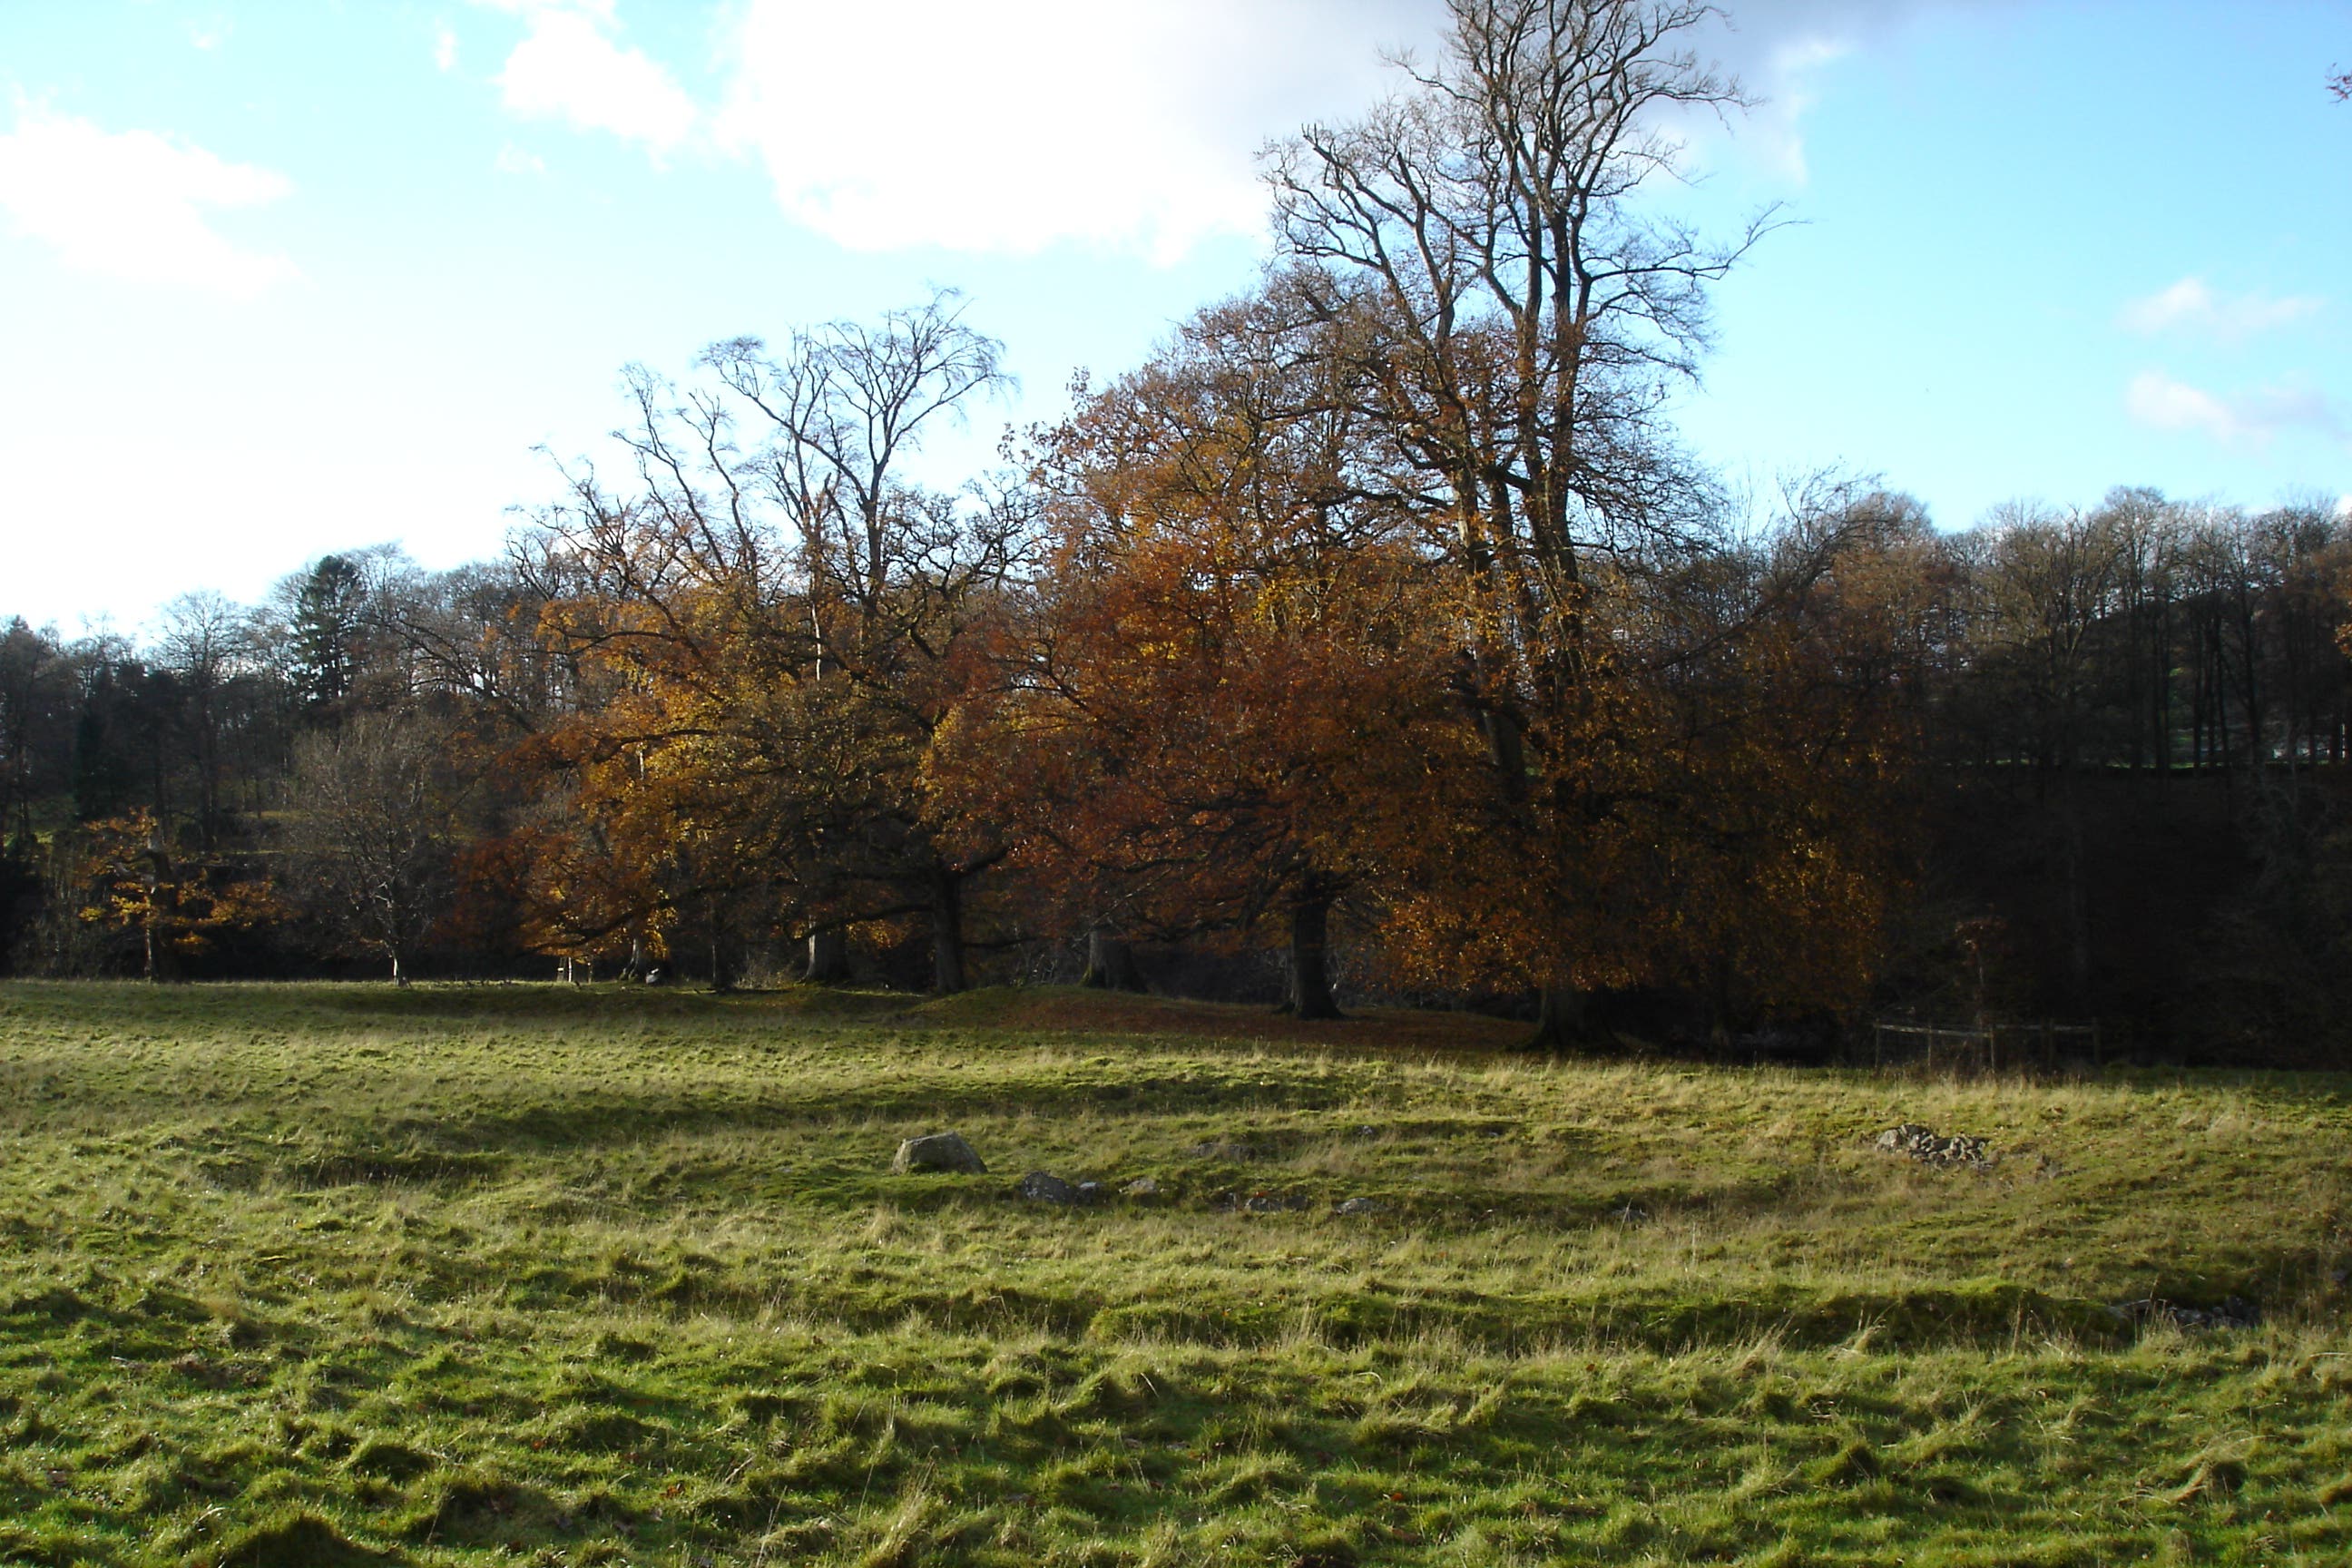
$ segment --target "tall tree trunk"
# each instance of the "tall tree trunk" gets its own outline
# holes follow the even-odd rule
[[[2063,840],[2061,858],[2063,869],[2069,953],[2069,972],[2075,1007],[2087,1014],[2091,1009],[2092,956],[2084,837],[2079,778],[2071,773],[2067,775],[2061,808]]]
[[[1506,800],[1515,804],[1524,800],[1527,790],[1526,746],[1524,730],[1517,713],[1492,707],[1481,712],[1482,730]]]
[[[806,984],[830,985],[845,984],[849,976],[848,954],[845,931],[839,928],[823,928],[812,931],[807,940],[807,961],[803,979]]]
[[[1142,994],[1147,988],[1129,942],[1111,934],[1109,927],[1097,923],[1088,931],[1087,966],[1079,983],[1083,987]]]
[[[961,877],[944,867],[935,867],[931,875],[931,923],[935,954],[934,990],[942,994],[961,992],[968,988],[961,906]]]
[[[1331,901],[1328,896],[1318,892],[1304,896],[1291,907],[1288,994],[1283,1009],[1304,1020],[1334,1020],[1344,1018],[1331,993],[1328,967],[1328,929]]]
[[[719,895],[714,892],[706,896],[706,910],[710,991],[715,994],[730,994],[733,989],[733,975],[724,947],[724,911]]]

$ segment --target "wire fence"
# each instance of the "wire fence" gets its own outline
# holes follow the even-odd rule
[[[2065,1024],[2046,1020],[2032,1023],[1962,1026],[1881,1021],[1874,1023],[1871,1044],[1873,1067],[1914,1067],[1992,1073],[2026,1070],[2054,1070],[2068,1062],[2084,1062],[2095,1068],[2105,1067],[2105,1047],[2099,1023]]]

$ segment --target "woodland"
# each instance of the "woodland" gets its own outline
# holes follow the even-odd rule
[[[1833,1053],[1879,1020],[2098,1022],[2109,1047],[2149,1058],[2331,1068],[2352,1059],[2346,623],[2352,521],[2318,500],[2257,510],[2123,485],[2087,507],[2019,502],[1958,531],[1867,475],[1807,474],[1742,494],[1683,450],[1670,417],[1707,346],[1707,293],[1778,221],[1708,238],[1674,218],[1664,112],[1735,111],[1743,95],[1688,47],[1704,6],[1601,0],[1457,0],[1447,46],[1360,120],[1306,129],[1265,156],[1276,253],[1255,287],[1182,321],[1143,364],[1076,386],[1066,418],[1006,435],[992,470],[942,483],[924,442],[990,412],[1003,353],[952,291],[881,316],[712,344],[677,379],[634,366],[611,447],[564,460],[498,560],[428,572],[390,546],[323,554],[254,605],[194,592],[138,637],[7,624],[0,640],[0,964],[17,976],[572,978],[736,986],[856,983],[936,991],[1045,980],[1276,1004],[1307,1021],[1389,1000],[1518,1016],[1537,1042],[1799,1058]]]

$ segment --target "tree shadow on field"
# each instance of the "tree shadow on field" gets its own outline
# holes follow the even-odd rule
[[[1223,1082],[1170,1079],[982,1085],[937,1080],[881,1085],[848,1089],[822,1085],[802,1094],[767,1091],[751,1100],[641,1093],[575,1097],[559,1105],[543,1101],[483,1106],[445,1120],[407,1119],[387,1130],[392,1138],[463,1152],[547,1151],[674,1137],[815,1129],[869,1122],[903,1125],[912,1133],[967,1121],[1024,1118],[1050,1121],[1093,1113],[1140,1119],[1183,1116],[1244,1109],[1269,1113],[1318,1112],[1361,1101],[1363,1086],[1301,1081]]]

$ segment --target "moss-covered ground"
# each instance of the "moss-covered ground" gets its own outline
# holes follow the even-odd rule
[[[1335,1026],[1066,993],[992,993],[936,1004],[809,992],[729,998],[603,988],[0,986],[0,1563],[2260,1563],[2352,1562],[2351,1079],[2164,1074],[1980,1082],[1513,1058],[1478,1020],[1396,1016]],[[1937,1170],[1874,1149],[1873,1134],[1904,1120],[1990,1139],[1991,1168]],[[990,1162],[984,1176],[890,1173],[901,1136],[957,1130]],[[1032,1169],[1159,1192],[1066,1209],[1013,1195]],[[2261,1326],[2207,1331],[2113,1307],[2153,1296],[2194,1308],[2256,1302]]]

